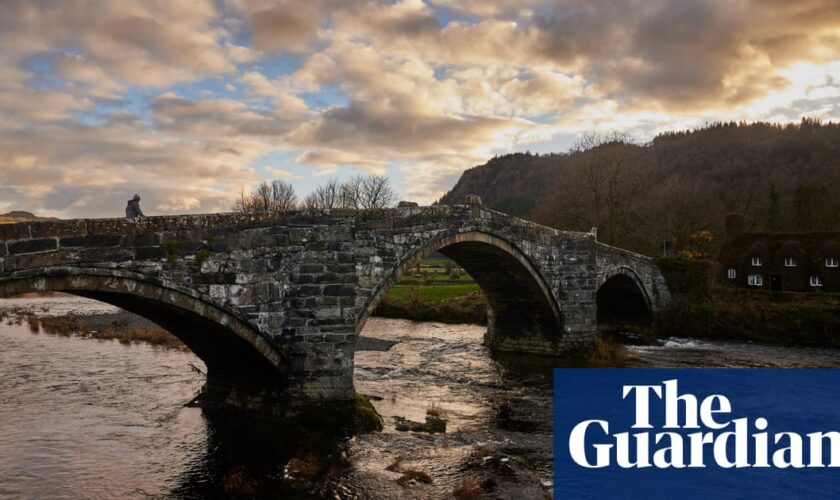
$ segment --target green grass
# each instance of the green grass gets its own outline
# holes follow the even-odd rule
[[[421,267],[435,267],[444,268],[446,267],[447,259],[439,259],[429,258],[427,259],[423,259],[421,263]]]
[[[454,278],[446,274],[441,273],[439,274],[433,274],[429,273],[427,274],[422,274],[421,277],[417,277],[413,274],[409,275],[407,274],[402,276],[400,280],[397,281],[397,284],[404,285],[409,285],[426,281],[458,281],[466,284],[475,283],[469,276],[462,276],[459,278]]]
[[[479,285],[472,283],[467,284],[426,286],[409,286],[397,284],[391,287],[388,291],[386,297],[391,300],[400,301],[409,301],[416,299],[428,302],[440,302],[448,300],[473,293],[480,292]]]
[[[420,262],[419,266],[414,266],[406,270],[398,282],[398,284],[410,285],[420,281],[442,281],[457,280],[466,283],[472,283],[473,279],[459,266],[453,262],[443,259],[425,259]],[[453,272],[457,277],[452,276]]]
[[[487,305],[479,286],[467,274],[462,274],[457,284],[422,285],[423,281],[449,281],[453,279],[446,272],[446,260],[426,259],[421,264],[420,277],[415,277],[416,268],[409,269],[398,282],[389,289],[376,311],[376,315],[387,317],[409,319],[417,321],[438,321],[448,323],[466,323],[485,324],[487,319]]]

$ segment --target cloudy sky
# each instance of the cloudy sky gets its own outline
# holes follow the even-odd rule
[[[566,151],[582,133],[620,131],[643,141],[664,130],[689,128],[715,120],[797,121],[803,116],[840,120],[840,0],[556,0],[548,3],[524,0],[321,0],[287,1],[252,0],[68,1],[0,0],[0,213],[17,208],[60,217],[120,216],[128,196],[139,191],[148,214],[226,211],[236,193],[265,179],[281,178],[293,183],[301,195],[326,179],[367,172],[390,175],[402,198],[430,203],[454,183],[461,171],[500,153]]]

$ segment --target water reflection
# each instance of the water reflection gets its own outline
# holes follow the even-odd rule
[[[284,498],[330,498],[333,490],[340,491],[338,478],[348,465],[346,458],[346,440],[338,435],[295,428],[283,428],[274,422],[223,413],[202,411],[205,430],[206,449],[199,459],[193,462],[178,476],[170,494],[182,498],[201,498],[243,496],[270,496]]]
[[[483,327],[421,323],[373,318],[363,332],[368,339],[356,356],[355,384],[359,392],[371,396],[386,425],[383,432],[346,439],[331,433],[185,407],[201,389],[205,378],[189,366],[202,364],[190,353],[135,344],[34,334],[24,325],[0,323],[0,497],[101,498],[197,498],[265,496],[283,498],[448,498],[464,481],[473,480],[491,497],[540,498],[552,479],[552,424],[551,371],[558,361],[547,358],[490,354],[482,345]],[[660,345],[633,347],[640,366],[840,366],[840,351],[831,349],[801,349],[743,343],[692,341],[676,338]],[[422,422],[430,408],[441,413],[448,422],[446,434],[401,433],[394,425],[394,416]],[[402,481],[408,471],[427,473],[432,483]],[[71,307],[52,303],[33,307]]]

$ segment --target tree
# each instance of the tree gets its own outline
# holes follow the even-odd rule
[[[622,135],[614,134],[607,137],[592,135],[583,137],[573,149],[574,155],[569,163],[566,177],[560,187],[556,200],[556,217],[565,223],[562,227],[572,227],[587,231],[592,227],[599,228],[599,238],[606,243],[614,244],[625,239],[634,232],[640,219],[638,207],[644,198],[642,194],[649,182],[647,166],[633,165],[639,148]]]
[[[483,165],[466,170],[451,190],[438,201],[442,204],[461,204],[467,194],[481,195],[485,206],[556,228],[586,231],[597,225],[600,240],[643,253],[658,254],[661,241],[670,235],[677,251],[691,244],[690,234],[706,229],[723,236],[725,215],[732,213],[743,215],[743,231],[759,231],[771,227],[775,231],[840,231],[840,123],[820,123],[814,119],[795,124],[750,123],[712,123],[691,131],[665,132],[643,145],[626,144],[622,138],[587,136],[569,153],[527,157],[523,152],[498,156]],[[775,183],[775,193],[770,193],[770,181]],[[718,245],[725,239],[719,236],[713,244]]]
[[[330,180],[326,183],[319,186],[304,198],[304,207],[309,210],[328,210],[337,208],[370,210],[388,207],[396,201],[396,194],[390,185],[389,178],[381,176],[370,175],[368,176],[354,176],[344,182],[340,183],[334,179]]]
[[[339,196],[342,208],[352,209],[356,209],[360,208],[360,202],[362,178],[361,176],[356,175],[341,184]]]
[[[313,191],[304,197],[303,202],[303,208],[309,211],[312,211],[320,209],[317,196]]]
[[[282,212],[293,210],[297,205],[297,196],[292,185],[280,180],[274,180],[272,183],[272,210]]]
[[[243,189],[240,194],[240,199],[235,202],[232,208],[234,212],[246,213],[269,212],[286,212],[295,209],[297,205],[297,196],[292,185],[281,180],[275,180],[270,183],[263,182],[247,196]]]
[[[335,179],[331,179],[324,184],[318,186],[311,194],[314,198],[314,207],[308,207],[310,208],[331,209],[340,208],[340,194],[341,188],[338,181]]]
[[[770,185],[768,199],[766,227],[769,230],[777,230],[779,226],[780,206],[780,196],[775,183],[771,182]]]
[[[371,174],[361,179],[359,190],[359,204],[362,209],[370,210],[384,208],[393,205],[396,200],[396,194],[392,188],[389,179],[384,176],[379,176]]]

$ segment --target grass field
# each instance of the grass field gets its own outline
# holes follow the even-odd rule
[[[417,267],[411,269],[393,286],[389,290],[377,309],[376,315],[420,321],[438,321],[452,323],[471,323],[482,324],[486,323],[487,305],[479,286],[460,268],[451,262],[448,267],[445,259],[426,259]],[[449,282],[444,284],[423,284],[423,282]],[[451,283],[455,275],[461,283]]]
[[[432,258],[421,261],[418,265],[407,270],[400,278],[397,282],[398,285],[422,285],[426,282],[435,281],[459,281],[465,284],[474,283],[474,280],[459,266],[453,262],[446,259]]]
[[[413,286],[396,284],[389,289],[387,295],[387,299],[398,301],[408,301],[417,300],[429,302],[439,302],[474,293],[480,292],[478,285],[474,283],[464,283],[466,284],[450,285]]]

